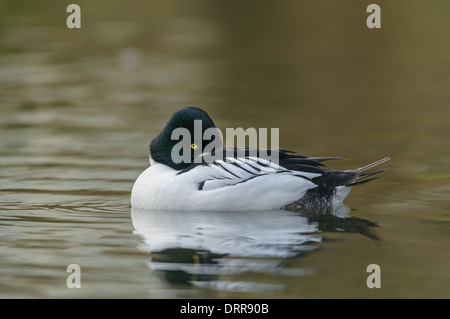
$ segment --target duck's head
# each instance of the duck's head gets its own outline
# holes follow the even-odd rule
[[[217,146],[217,143],[222,143],[217,133],[211,134],[203,134],[208,130],[208,133],[212,131],[218,132],[214,123],[207,113],[201,109],[196,107],[186,107],[174,113],[161,132],[150,144],[150,156],[153,161],[164,164],[174,169],[179,170],[186,168],[194,162],[194,158],[202,154],[206,146],[213,141]],[[190,154],[186,154],[187,150]]]

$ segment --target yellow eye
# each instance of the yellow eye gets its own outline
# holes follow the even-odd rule
[[[197,145],[193,143],[192,145],[191,143],[191,148],[193,149],[197,149],[198,146]]]

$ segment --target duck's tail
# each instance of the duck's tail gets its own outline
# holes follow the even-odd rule
[[[344,185],[347,186],[353,186],[360,185],[379,178],[379,176],[371,177],[384,171],[385,171],[384,166],[386,166],[391,159],[390,157],[386,157],[382,159],[355,170],[349,171],[353,173],[353,177],[347,181]]]
[[[352,186],[364,184],[380,177],[374,176],[384,171],[383,166],[387,164],[391,159],[389,156],[360,168],[352,170],[335,170],[321,169],[321,175],[310,180],[318,186],[308,190],[306,194],[299,200],[289,205],[285,206],[286,209],[304,207],[337,206],[342,203],[350,191]]]

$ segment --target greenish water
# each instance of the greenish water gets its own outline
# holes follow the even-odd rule
[[[45,6],[29,1],[1,1],[0,12],[0,298],[402,298],[450,298],[450,127],[448,123],[450,99],[450,29],[448,1],[377,1],[382,10],[382,29],[372,31],[365,26],[367,4],[356,1],[271,1],[245,2],[176,1],[164,4],[153,1],[77,1],[82,10],[82,29],[70,30],[65,26],[66,4],[49,0]],[[151,213],[132,210],[129,203],[132,183],[148,165],[148,144],[175,110],[188,105],[203,107],[212,117],[218,127],[276,127],[280,129],[280,146],[304,155],[345,157],[348,161],[328,162],[330,167],[340,169],[356,168],[389,155],[393,161],[380,180],[353,189],[346,202],[351,211],[264,212],[228,213]],[[81,289],[68,289],[66,284],[68,264],[78,264],[81,269]],[[381,270],[381,288],[368,289],[366,267],[377,263]]]

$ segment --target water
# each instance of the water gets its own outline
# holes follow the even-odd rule
[[[0,13],[0,298],[450,298],[450,289],[450,204],[449,85],[450,81],[449,4],[439,0],[431,6],[423,1],[378,2],[382,8],[383,26],[379,31],[365,28],[365,7],[348,3],[258,2],[258,11],[250,4],[205,2],[196,6],[180,2],[151,4],[147,1],[123,2],[78,2],[82,9],[82,30],[68,30],[65,26],[65,5],[53,0],[44,8],[29,2],[2,1]],[[280,127],[280,146],[309,156],[340,156],[350,160],[327,163],[331,167],[341,169],[355,168],[389,155],[393,162],[379,180],[353,189],[344,207],[331,211],[221,213],[217,212],[145,212],[132,210],[129,203],[133,181],[148,165],[148,144],[176,109],[192,104],[206,109],[223,131],[227,127]],[[81,289],[68,289],[66,284],[68,264],[81,266]],[[377,263],[381,270],[381,289],[368,289],[366,267]]]

